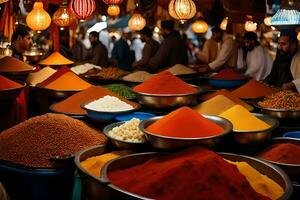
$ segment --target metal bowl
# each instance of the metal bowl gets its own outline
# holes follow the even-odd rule
[[[154,147],[160,149],[174,149],[191,145],[196,144],[200,144],[206,147],[211,148],[215,147],[221,140],[222,138],[232,130],[232,123],[227,120],[223,118],[216,116],[202,115],[206,118],[222,127],[224,130],[224,132],[218,135],[208,137],[190,138],[180,138],[163,136],[152,133],[146,131],[146,128],[153,123],[163,117],[164,116],[155,117],[147,119],[142,121],[139,125],[140,130],[146,135],[147,139],[151,144]]]
[[[57,99],[64,99],[78,92],[83,91],[81,90],[55,90],[41,87],[35,86],[30,86],[30,89],[35,92],[41,95]]]
[[[135,149],[144,147],[146,143],[146,141],[144,142],[131,142],[119,140],[109,135],[109,131],[110,131],[114,128],[119,126],[125,123],[126,122],[118,122],[111,124],[104,127],[103,132],[106,137],[108,137],[114,146],[120,149]]]
[[[271,116],[276,118],[280,120],[280,121],[287,122],[291,123],[299,121],[300,117],[300,110],[293,110],[281,109],[265,108],[258,105],[258,101],[263,99],[261,99],[254,101],[253,105],[260,110],[260,112]]]
[[[222,89],[222,88],[227,89],[233,89],[238,87],[244,84],[248,81],[247,79],[233,80],[226,80],[218,79],[208,78],[207,80],[209,85],[213,87],[213,88]]]
[[[192,85],[193,87],[197,88],[198,91],[193,93],[185,94],[153,94],[138,92],[132,90],[136,95],[137,93],[137,99],[139,103],[150,108],[161,109],[168,109],[175,108],[183,106],[189,106],[197,104],[197,97],[200,93],[202,91],[199,87]]]
[[[107,186],[115,191],[114,195],[128,195],[125,199],[129,198],[130,199],[149,199],[144,197],[128,192],[116,186],[111,183],[108,177],[108,172],[119,169],[123,169],[138,165],[143,163],[157,155],[159,153],[150,152],[146,153],[133,154],[120,157],[113,160],[105,164],[101,172],[101,179]],[[224,158],[233,161],[238,161],[242,162],[242,161],[246,162],[261,173],[267,176],[272,179],[280,185],[284,190],[284,194],[278,200],[287,200],[292,195],[293,189],[290,181],[288,177],[282,170],[277,167],[273,165],[258,159],[246,156],[236,155],[238,154],[218,153]]]
[[[266,160],[262,158],[258,157],[260,159],[276,165],[286,172],[293,181],[298,181],[296,182],[300,183],[300,164],[293,164],[281,163],[273,161]],[[299,146],[300,148],[300,139],[291,138],[277,137],[278,138],[273,138],[270,144],[270,145],[274,144],[285,143],[291,143]],[[268,149],[268,148],[269,147],[265,148]]]
[[[119,115],[128,113],[133,112],[139,109],[140,107],[140,105],[136,103],[132,103],[133,109],[122,111],[110,112],[106,112],[94,110],[87,108],[86,105],[91,102],[87,102],[89,103],[83,104],[81,106],[85,111],[86,109],[87,115],[92,121],[101,123],[108,122],[113,119],[117,116]]]
[[[232,133],[235,142],[241,145],[254,146],[256,146],[262,144],[272,137],[272,131],[279,126],[279,124],[278,120],[267,115],[255,113],[252,113],[254,116],[261,120],[270,125],[270,126],[268,129],[256,131],[243,131],[233,130],[233,135]]]

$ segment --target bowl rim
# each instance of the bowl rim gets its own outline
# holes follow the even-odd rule
[[[0,94],[2,92],[6,92],[16,90],[25,88],[27,85],[28,84],[24,81],[14,80],[13,81],[18,83],[22,85],[21,86],[13,88],[3,89],[0,90]]]
[[[224,132],[220,134],[206,137],[190,138],[183,138],[167,136],[160,135],[148,132],[144,127],[147,122],[151,120],[155,120],[156,121],[165,116],[156,116],[142,121],[139,125],[140,130],[147,136],[148,135],[164,139],[170,139],[180,141],[186,141],[203,140],[212,139],[223,136],[229,134],[232,130],[233,125],[232,124],[230,121],[222,117],[211,115],[201,115],[206,118],[208,118],[207,119],[212,117],[221,119],[231,127],[227,130],[224,129]]]
[[[121,122],[117,122],[106,125],[103,129],[103,134],[108,138],[111,140],[112,140],[128,144],[130,145],[131,144],[143,144],[147,143],[147,139],[145,142],[132,142],[120,140],[113,137],[109,135],[109,130],[110,132],[113,128],[118,127],[126,122],[127,121],[119,121]],[[144,134],[143,131],[142,133]]]
[[[196,89],[198,90],[195,92],[183,94],[156,94],[140,92],[136,91],[132,88],[131,87],[132,92],[133,92],[139,96],[143,96],[160,97],[182,97],[187,96],[196,95],[200,94],[203,90],[201,87],[191,84],[187,84],[195,88]]]
[[[290,143],[287,141],[299,141],[300,144],[300,139],[288,137],[274,137],[276,138],[272,138],[271,143],[271,144],[266,147],[261,151],[260,152],[264,151],[264,150],[269,148],[271,145],[275,144],[286,143]],[[263,161],[271,163],[275,165],[287,167],[300,167],[300,164],[295,164],[283,163],[269,160],[259,157],[257,156],[259,155],[254,156],[258,159],[263,160]],[[300,145],[296,145],[299,146],[300,148]],[[282,142],[285,141],[287,142]],[[276,142],[277,141],[279,142]]]
[[[252,134],[264,132],[271,131],[278,127],[279,125],[279,121],[277,119],[266,114],[258,113],[253,113],[251,114],[263,121],[269,125],[267,122],[259,118],[259,116],[266,118],[270,119],[269,120],[274,122],[274,124],[268,128],[260,130],[250,131],[240,130],[236,130],[232,129],[233,134]]]
[[[120,114],[132,112],[140,109],[141,107],[141,105],[137,103],[133,102],[135,106],[135,108],[132,104],[131,106],[133,106],[133,108],[129,110],[119,111],[111,111],[113,112],[105,111],[99,111],[90,109],[85,106],[93,101],[90,101],[90,102],[80,104],[80,107],[85,110],[87,111],[87,115],[89,115],[88,111],[89,112],[92,112],[100,114]],[[120,100],[122,101],[121,98]],[[118,98],[117,96],[116,98]],[[94,101],[96,100],[92,100]]]
[[[287,174],[279,167],[268,162],[255,157],[251,157],[249,156],[231,153],[219,152],[215,152],[215,153],[223,158],[226,163],[224,156],[229,155],[227,156],[232,156],[236,157],[245,158],[265,165],[278,173],[284,181],[285,182],[284,195],[279,198],[279,200],[285,198],[290,197],[293,191],[293,188],[290,180]],[[171,152],[144,152],[140,153],[137,153],[125,155],[116,158],[111,160],[105,164],[104,165],[101,171],[99,180],[104,182],[106,184],[112,188],[125,193],[126,194],[143,199],[149,199],[149,198],[141,196],[131,192],[125,190],[113,184],[110,180],[108,176],[108,169],[111,164],[112,163],[118,160],[136,156],[153,155],[153,156],[158,155],[162,155],[170,153]],[[255,169],[257,168],[252,167]],[[248,164],[251,166],[249,163]]]
[[[148,112],[144,112],[140,111],[142,112],[137,111],[137,112],[130,113],[126,114],[126,113],[121,115],[116,116],[115,119],[116,120],[120,122],[123,121],[129,121],[127,120],[120,120],[119,117],[121,116],[122,117],[126,115],[139,115],[150,116],[147,118],[153,117],[157,116],[156,115],[152,113]],[[135,118],[137,117],[132,117]],[[142,121],[141,118],[140,120]]]
[[[218,72],[213,72],[209,73],[205,75],[204,76],[205,79],[209,80],[224,81],[245,81],[250,79],[246,76],[242,77],[239,79],[233,79],[235,80],[229,79],[231,80],[225,79],[215,78],[211,77],[215,75],[219,73]]]

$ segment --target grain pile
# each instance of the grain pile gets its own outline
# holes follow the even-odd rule
[[[134,72],[123,77],[122,79],[126,81],[135,82],[143,82],[147,80],[153,76],[155,75],[145,71],[137,71],[135,72]]]
[[[54,163],[48,160],[52,157],[57,156],[64,156],[74,154],[79,151],[94,145],[104,144],[106,140],[105,136],[97,131],[91,128],[81,121],[59,114],[46,114],[44,115],[35,117],[4,131],[0,135],[0,160],[8,161],[12,163],[35,168],[51,168],[55,167]]]

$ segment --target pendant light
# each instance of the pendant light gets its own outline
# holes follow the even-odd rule
[[[136,13],[129,19],[128,24],[128,25],[131,31],[138,31],[142,30],[145,26],[146,25],[146,21],[144,17],[140,14],[138,13]]]
[[[62,27],[69,26],[74,19],[74,18],[70,12],[67,5],[68,3],[67,1],[63,1],[62,4],[56,11],[53,15],[52,19],[54,23],[58,26]]]
[[[168,11],[171,17],[172,17],[175,19],[180,20],[183,24],[183,22],[192,18],[193,18],[196,13],[196,6],[193,0],[171,0],[168,7]]]
[[[208,29],[208,24],[203,20],[199,20],[195,21],[192,25],[192,30],[196,33],[205,33]]]
[[[70,5],[69,3],[69,8],[74,15],[81,21],[85,20],[87,18],[92,15],[96,7],[95,1],[93,0],[71,0]]]
[[[226,31],[228,22],[228,17],[225,17],[220,24],[220,29],[224,31]]]
[[[33,8],[31,12],[27,15],[26,20],[27,25],[33,30],[37,31],[41,31],[46,29],[50,26],[51,22],[51,18],[49,14],[43,9],[43,3],[41,2],[35,2],[33,6]]]

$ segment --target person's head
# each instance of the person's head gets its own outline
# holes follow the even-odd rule
[[[250,51],[254,49],[258,44],[257,38],[257,34],[253,32],[246,32],[244,35],[244,46],[246,49],[246,50]]]
[[[99,40],[99,33],[95,31],[93,31],[89,33],[89,39],[92,45],[96,44]]]
[[[148,40],[152,38],[153,31],[152,33],[152,30],[148,27],[146,26],[140,31],[141,37],[142,42],[146,42]]]
[[[161,21],[161,33],[164,38],[168,36],[174,29],[174,21],[170,20],[163,20],[165,21]]]
[[[286,33],[282,32],[278,40],[278,48],[277,52],[281,55],[286,55],[286,56],[294,54],[296,52],[298,44],[297,37],[296,33]]]
[[[23,53],[25,51],[30,49],[32,45],[32,40],[28,29],[24,26],[20,26],[18,27],[17,27],[12,36],[12,42],[16,49],[19,53]]]
[[[222,39],[223,35],[223,31],[217,26],[211,29],[212,33],[212,40],[213,38],[216,42],[220,42]]]

